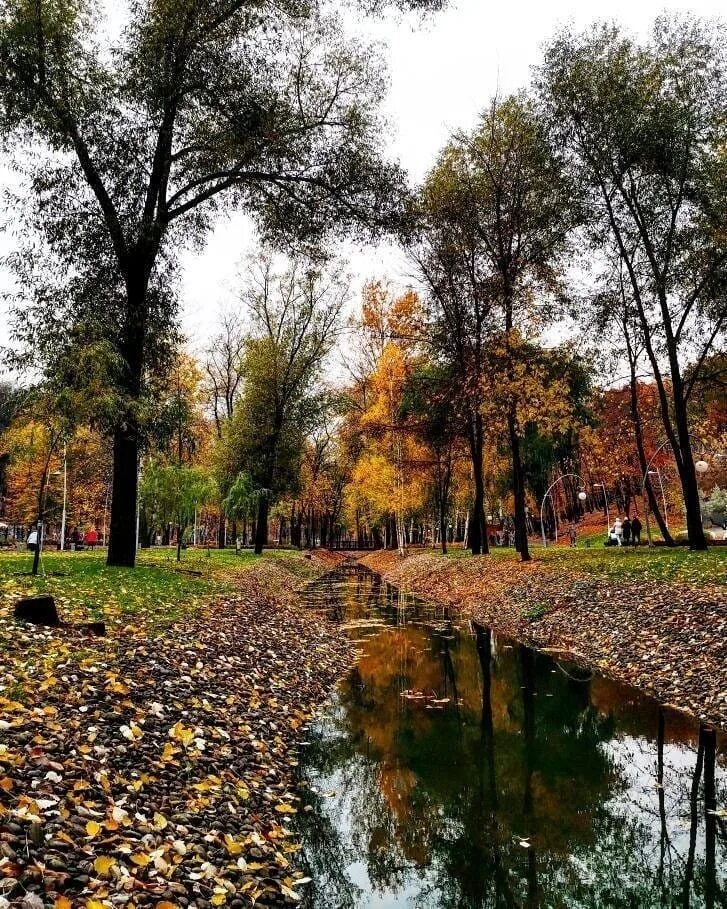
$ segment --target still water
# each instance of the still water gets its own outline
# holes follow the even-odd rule
[[[727,907],[727,766],[725,739],[630,689],[481,629],[477,632],[444,609],[403,594],[360,566],[346,565],[309,587],[310,606],[328,611],[358,643],[360,659],[301,747],[302,805],[300,816],[309,876],[307,905],[316,909],[458,907]]]

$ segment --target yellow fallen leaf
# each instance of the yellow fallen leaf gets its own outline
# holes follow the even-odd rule
[[[165,829],[168,825],[168,821],[163,815],[158,812],[154,813],[154,826],[156,830],[161,830]]]
[[[56,899],[54,905],[54,909],[72,909],[72,903],[68,898],[61,896]]]
[[[235,839],[228,834],[225,834],[224,838],[226,847],[232,856],[239,855],[242,851],[242,845],[234,840]]]
[[[89,837],[95,837],[101,830],[101,826],[95,821],[87,821],[86,827],[86,831]]]
[[[112,857],[106,856],[98,856],[94,862],[94,867],[97,873],[101,875],[107,875],[114,865],[115,861]]]
[[[150,859],[149,855],[142,853],[137,853],[131,856],[131,861],[135,864],[140,867],[146,867],[150,863]]]
[[[282,803],[275,806],[275,810],[280,813],[289,814],[296,814],[298,810],[289,804],[285,803]]]

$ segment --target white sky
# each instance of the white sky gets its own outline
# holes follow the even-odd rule
[[[531,67],[539,61],[540,49],[560,25],[571,22],[581,27],[600,17],[614,19],[636,32],[646,32],[654,18],[664,11],[686,11],[705,16],[725,16],[724,0],[685,0],[676,3],[651,0],[512,0],[502,3],[489,3],[484,0],[454,0],[447,10],[421,23],[407,15],[378,22],[364,21],[360,27],[368,35],[386,44],[390,75],[390,90],[383,107],[392,125],[392,133],[381,138],[389,155],[399,159],[415,182],[422,179],[454,128],[470,128],[493,94],[511,92],[528,84]],[[220,308],[234,304],[236,279],[245,256],[255,248],[254,228],[243,215],[234,215],[219,222],[201,253],[185,253],[182,258],[183,280],[184,328],[194,348],[200,349],[214,333]],[[390,279],[397,284],[410,284],[406,263],[396,250],[388,245],[378,249],[347,249],[357,289],[368,278]],[[6,341],[6,313],[0,308],[0,345]],[[7,250],[7,239],[0,238],[0,254]],[[0,273],[0,289],[8,280]]]

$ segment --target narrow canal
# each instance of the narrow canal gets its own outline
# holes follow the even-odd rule
[[[346,565],[310,586],[310,606],[329,612],[357,642],[360,659],[301,747],[302,809],[299,815],[309,876],[307,905],[313,909],[457,907],[727,907],[727,751],[724,738],[624,686],[482,630],[478,633],[443,609],[404,595],[359,565]]]

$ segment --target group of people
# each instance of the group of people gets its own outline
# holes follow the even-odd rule
[[[99,535],[94,526],[83,532],[79,527],[75,527],[66,540],[66,548],[76,549],[85,548],[89,548],[94,549],[99,543]],[[29,551],[34,552],[38,547],[39,543],[37,527],[33,527],[29,533],[26,540],[26,544]],[[60,548],[60,542],[55,544]]]
[[[622,519],[618,516],[612,528],[610,528],[606,545],[616,545],[621,546],[630,544],[634,546],[640,545],[641,539],[642,524],[637,514],[631,520],[627,514]]]

